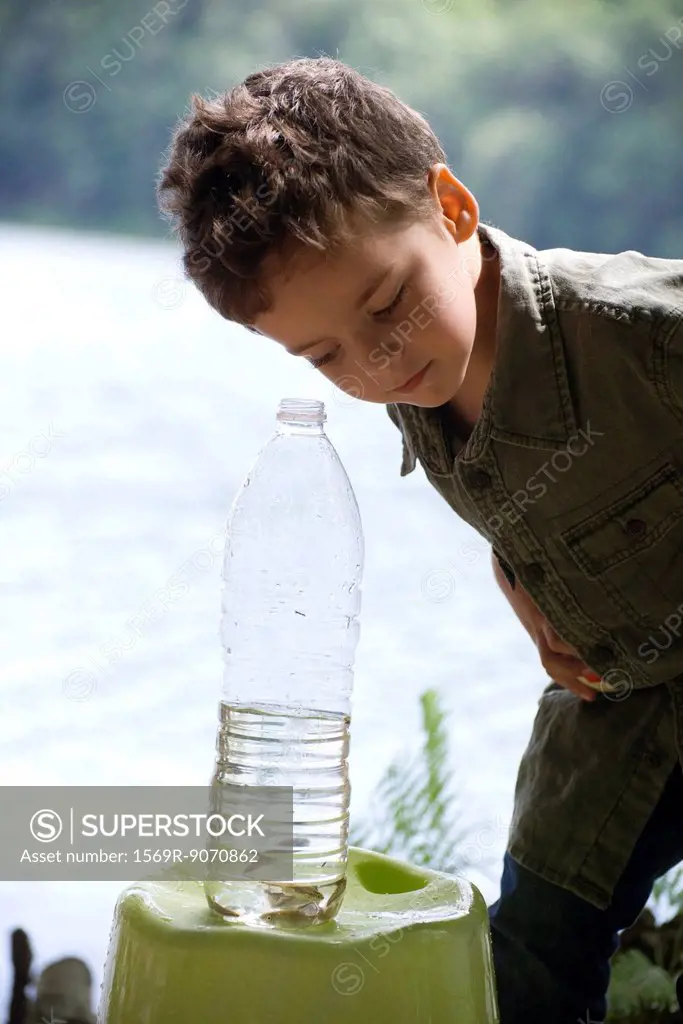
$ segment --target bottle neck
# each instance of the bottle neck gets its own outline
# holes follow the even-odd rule
[[[323,402],[315,400],[288,398],[280,401],[277,413],[277,430],[278,434],[314,436],[321,436],[324,432],[324,424],[327,419]]]
[[[276,431],[278,435],[287,435],[322,436],[324,432],[323,424],[319,423],[303,423],[279,420],[277,424],[277,429]]]

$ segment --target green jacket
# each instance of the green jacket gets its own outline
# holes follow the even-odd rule
[[[480,235],[498,251],[500,271],[496,361],[478,422],[465,442],[452,434],[439,410],[392,403],[386,410],[403,435],[402,476],[420,463],[429,481],[459,515],[488,540],[556,630],[606,682],[596,701],[587,703],[553,682],[544,689],[518,776],[509,852],[527,868],[604,908],[677,758],[683,759],[683,261],[650,258],[633,251],[610,256],[559,249],[540,251],[490,226],[480,225]]]

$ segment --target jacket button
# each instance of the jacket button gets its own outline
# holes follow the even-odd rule
[[[482,469],[474,469],[469,471],[467,478],[472,487],[477,490],[485,490],[491,483],[491,478],[488,472]]]
[[[637,539],[642,537],[646,532],[646,525],[644,521],[638,518],[634,518],[627,521],[625,525],[625,530],[628,536]]]
[[[598,662],[605,661],[611,661],[614,657],[614,651],[609,645],[596,645],[593,649],[594,656]]]
[[[534,584],[540,584],[544,582],[546,574],[541,564],[533,562],[526,566],[526,576],[529,581]]]

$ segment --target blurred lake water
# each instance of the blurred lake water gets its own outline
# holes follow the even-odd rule
[[[276,403],[284,396],[319,397],[328,407],[327,431],[353,482],[365,528],[366,562],[353,708],[351,757],[352,815],[382,814],[370,799],[374,785],[392,758],[414,751],[419,741],[419,693],[437,687],[449,712],[450,743],[463,817],[477,823],[469,854],[492,853],[498,862],[488,877],[473,869],[469,874],[490,903],[498,893],[498,867],[509,827],[517,766],[527,740],[545,678],[534,650],[493,582],[487,545],[432,491],[421,470],[402,480],[400,437],[383,410],[337,393],[313,368],[219,317],[183,279],[173,245],[4,226],[0,230],[0,282],[3,323],[0,344],[0,575],[3,597],[0,629],[2,655],[0,784],[7,785],[100,785],[207,784],[212,770],[221,673],[218,631],[222,532],[231,500],[259,450],[273,431]],[[38,969],[49,959],[69,954],[84,956],[93,969],[98,993],[114,903],[123,883],[0,883],[0,1005],[4,1014],[9,988],[9,932],[16,925],[26,928],[34,944]],[[186,581],[181,596],[162,607],[159,596],[173,575]]]

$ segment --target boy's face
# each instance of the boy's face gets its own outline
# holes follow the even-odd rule
[[[255,329],[282,344],[293,355],[306,358],[346,394],[374,403],[399,402],[433,408],[451,400],[462,384],[473,346],[476,324],[474,285],[480,257],[475,215],[468,214],[464,233],[458,230],[458,218],[436,205],[434,221],[359,231],[357,244],[330,257],[310,250],[288,263],[272,261],[266,275],[273,305],[255,319]]]

